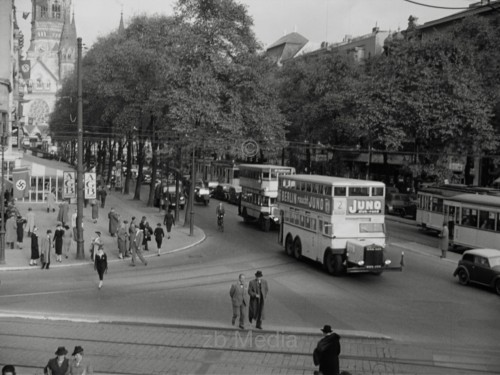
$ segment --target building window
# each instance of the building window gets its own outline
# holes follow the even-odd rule
[[[40,18],[47,18],[48,14],[48,9],[46,5],[42,5],[40,8]]]
[[[52,17],[58,19],[62,18],[61,17],[61,7],[58,1],[56,0],[52,6]]]

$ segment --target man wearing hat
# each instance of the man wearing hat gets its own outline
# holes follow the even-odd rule
[[[62,345],[61,347],[58,347],[55,353],[56,357],[49,360],[48,363],[44,369],[44,374],[59,375],[63,375],[67,374],[69,367],[69,360],[65,357],[68,352]]]
[[[324,336],[318,343],[313,353],[313,360],[315,365],[319,367],[319,372],[324,375],[339,375],[339,357],[341,350],[340,341],[340,336],[333,332],[330,325],[326,325],[320,330],[323,332]]]
[[[87,359],[84,359],[84,349],[80,346],[75,346],[72,356],[74,357],[70,364],[69,369],[68,375],[93,375],[93,369],[90,363]]]
[[[255,279],[250,282],[248,288],[248,292],[250,296],[249,311],[249,320],[251,324],[253,319],[257,320],[256,321],[256,329],[262,329],[262,321],[264,318],[264,305],[268,292],[268,285],[266,280],[262,279],[263,275],[260,270],[255,273]]]
[[[117,241],[119,252],[119,258],[122,259],[127,256],[127,244],[129,236],[127,225],[129,221],[125,220],[121,222],[120,223],[117,233]]]

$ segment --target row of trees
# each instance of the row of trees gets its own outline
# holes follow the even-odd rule
[[[282,148],[285,140],[285,119],[279,110],[275,86],[271,85],[275,67],[258,52],[259,46],[252,31],[252,22],[244,7],[230,0],[178,0],[173,17],[157,16],[150,17],[142,16],[135,17],[126,29],[98,40],[86,54],[82,62],[84,127],[87,153],[91,154],[92,147],[98,147],[98,170],[106,165],[110,168],[114,163],[112,150],[118,149],[117,157],[121,159],[126,149],[128,171],[132,170],[132,155],[136,157],[139,173],[134,198],[139,198],[146,145],[152,145],[152,176],[156,175],[158,153],[176,155],[173,148],[181,148],[189,153],[196,152],[200,157],[205,153],[241,157],[241,144],[248,138],[258,141],[263,153]],[[68,121],[75,108],[66,98],[75,98],[75,81],[72,76],[63,86],[50,125],[56,141],[69,143],[76,138],[76,126]],[[130,173],[125,182],[126,193],[129,185]],[[110,170],[99,172],[110,177]],[[148,202],[153,203],[153,188]]]
[[[411,166],[419,174],[431,171],[446,179],[448,173],[448,155],[461,155],[480,156],[497,153],[499,124],[498,113],[500,78],[498,67],[500,48],[500,27],[497,19],[469,17],[448,31],[421,37],[414,28],[407,30],[404,36],[397,34],[386,42],[384,54],[367,59],[363,64],[356,64],[347,56],[329,53],[317,54],[287,62],[279,73],[280,81],[280,107],[290,124],[290,140],[326,144],[340,148],[355,147],[367,150],[375,149],[383,151],[410,151],[415,154]],[[332,173],[343,173],[338,170]]]
[[[153,152],[152,169],[155,176],[159,152],[175,158],[180,152],[196,150],[197,155],[226,155],[234,159],[242,158],[240,145],[248,138],[256,140],[261,148],[261,158],[276,156],[286,144],[322,144],[333,150],[349,147],[387,152],[410,151],[414,154],[411,166],[417,174],[430,172],[446,178],[448,155],[482,156],[497,153],[499,122],[498,118],[500,77],[498,70],[500,47],[500,28],[497,21],[470,17],[448,31],[421,38],[414,29],[408,29],[404,37],[394,37],[386,43],[384,55],[371,57],[361,64],[355,64],[348,56],[327,52],[295,59],[278,68],[265,59],[252,31],[252,21],[245,8],[231,0],[178,0],[174,17],[137,16],[125,30],[100,39],[83,58],[84,124],[87,156],[97,147],[97,164],[101,174],[109,178],[114,156],[122,160],[126,148],[128,172],[135,154],[139,175],[134,196],[138,199],[146,145],[151,145]],[[75,78],[70,78],[62,87],[50,124],[54,139],[74,150],[77,126],[67,120],[76,113]],[[343,174],[342,164],[332,164],[331,174]],[[128,193],[130,174],[125,185]],[[150,204],[154,196],[151,188]]]

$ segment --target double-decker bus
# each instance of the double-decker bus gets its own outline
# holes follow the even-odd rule
[[[245,222],[257,221],[263,231],[269,231],[272,224],[279,224],[280,217],[277,205],[278,187],[278,176],[295,174],[295,168],[275,165],[251,164],[240,164],[239,167],[240,174],[241,200],[239,211]]]
[[[239,165],[232,161],[228,160],[217,160],[211,162],[210,171],[210,181],[216,181],[219,183],[226,183],[235,186],[239,186]]]
[[[384,207],[385,186],[382,182],[313,175],[280,176],[278,203],[283,220],[280,228],[279,241],[284,247],[287,254],[298,259],[308,258],[321,263],[330,274],[337,275],[344,273],[367,272],[378,274],[385,270],[402,270],[402,267],[390,267],[391,261],[385,257],[385,249],[386,241]]]

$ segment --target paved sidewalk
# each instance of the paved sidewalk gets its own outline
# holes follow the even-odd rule
[[[76,260],[76,242],[72,242],[70,253],[67,259],[63,256],[62,263],[56,262],[53,251],[50,268],[54,268],[87,264],[90,256],[89,251],[92,238],[96,236],[95,231],[100,231],[108,261],[119,260],[118,253],[117,239],[109,234],[109,224],[108,213],[113,206],[123,220],[130,222],[132,217],[136,216],[136,223],[139,224],[142,216],[146,216],[150,225],[153,229],[161,222],[166,234],[166,229],[163,224],[164,212],[160,213],[158,208],[146,206],[149,187],[142,190],[141,200],[133,200],[133,194],[124,195],[120,192],[108,191],[104,209],[99,206],[99,217],[96,223],[92,222],[91,205],[84,209],[83,223],[84,227],[84,248],[86,260]],[[185,210],[179,210],[180,221],[173,226],[170,239],[164,238],[161,254],[179,251],[200,244],[205,238],[205,233],[199,228],[195,227],[193,236],[189,236],[189,227],[183,227]],[[52,229],[53,234],[57,223],[58,208],[53,212],[47,212],[45,203],[39,203],[17,202],[16,204],[21,214],[25,217],[30,206],[35,214],[35,223],[38,228],[39,242],[46,233],[47,229]],[[5,264],[0,264],[0,271],[7,271],[33,269],[38,267],[30,267],[29,263],[31,251],[31,240],[25,233],[22,249],[5,249]],[[70,169],[66,164],[55,161],[35,158],[31,156],[26,156],[37,163],[57,167],[64,170]],[[157,247],[153,236],[149,246],[150,251],[143,252],[146,257],[157,256]],[[71,215],[75,212],[76,204],[70,204],[69,217],[71,221]],[[132,191],[136,184],[131,184]]]

